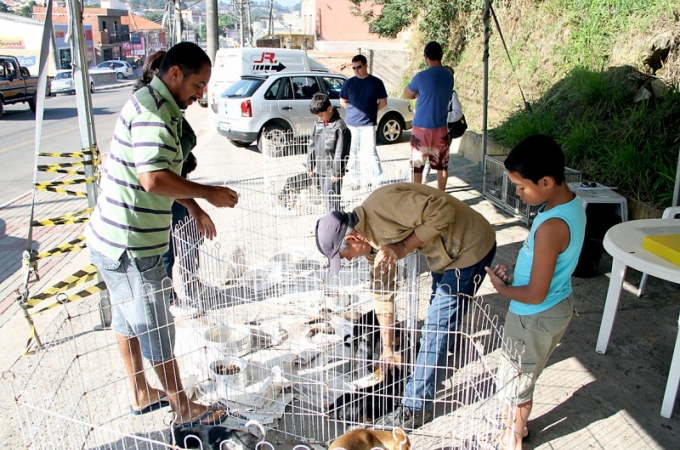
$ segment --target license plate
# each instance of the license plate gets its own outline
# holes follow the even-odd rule
[[[228,123],[220,123],[219,128],[223,131],[230,131],[230,124]]]

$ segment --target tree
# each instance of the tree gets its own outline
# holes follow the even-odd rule
[[[236,22],[234,17],[229,15],[219,15],[218,22],[218,28],[221,35],[228,29],[236,29]]]
[[[4,2],[0,1],[0,13],[10,13],[10,9],[9,8]]]
[[[22,6],[18,13],[18,15],[20,15],[26,17],[32,17],[33,13],[33,7],[37,4],[35,0],[31,0],[27,5]]]
[[[451,38],[456,28],[451,26],[461,15],[468,14],[474,9],[479,15],[479,7],[472,2],[456,2],[445,0],[349,0],[354,4],[353,9],[354,14],[363,18],[369,25],[371,31],[383,37],[395,38],[398,34],[406,29],[413,23],[418,23],[418,28],[427,40],[435,40],[443,44],[447,43]],[[382,11],[377,14],[371,11],[362,11],[362,5],[371,6],[375,4],[382,5]]]
[[[223,15],[219,15],[218,22],[218,31],[219,35],[224,35],[227,29],[236,29],[236,23],[235,19],[231,16],[221,14]],[[201,24],[199,31],[200,39],[205,41],[207,33],[206,28],[206,24]]]
[[[144,15],[145,18],[153,22],[160,24],[162,23],[163,16],[163,12],[155,11],[146,11]]]

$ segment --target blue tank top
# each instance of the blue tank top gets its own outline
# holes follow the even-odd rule
[[[585,235],[586,215],[580,199],[576,195],[573,200],[565,204],[559,205],[547,211],[544,211],[545,205],[542,206],[534,220],[529,234],[518,254],[512,286],[525,286],[529,284],[534,254],[534,240],[535,234],[541,224],[550,219],[557,218],[562,220],[568,225],[570,232],[570,241],[566,250],[558,255],[554,275],[545,300],[539,304],[529,304],[512,300],[509,307],[509,311],[518,315],[529,315],[536,314],[549,309],[569,296],[572,292],[571,277],[577,265],[583,244]]]

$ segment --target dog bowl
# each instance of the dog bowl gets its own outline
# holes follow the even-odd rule
[[[251,352],[251,334],[248,328],[235,326],[217,326],[209,329],[204,333],[204,338],[209,345],[221,351],[223,355],[227,356],[236,357],[243,356]]]
[[[242,358],[234,357],[226,357],[226,358],[214,361],[209,366],[210,372],[215,377],[216,383],[216,388],[218,396],[222,398],[226,398],[230,389],[244,391],[248,383],[247,376],[247,369],[248,365],[247,361]]]

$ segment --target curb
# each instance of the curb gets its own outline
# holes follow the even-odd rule
[[[102,87],[95,86],[95,92],[117,89],[127,87],[131,87],[135,85],[137,81],[138,80],[134,80],[134,81],[123,82],[118,84],[113,84],[101,86]]]

